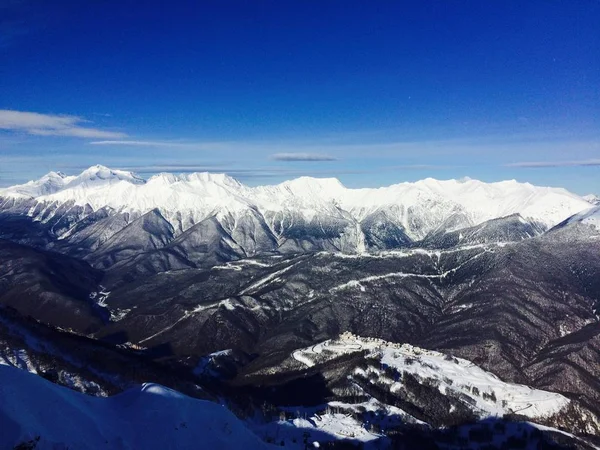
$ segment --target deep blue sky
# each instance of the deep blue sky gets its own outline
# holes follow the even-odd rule
[[[228,172],[250,184],[277,182],[297,175],[336,176],[348,186],[374,186],[427,177],[446,178],[470,177],[490,181],[513,178],[538,184],[563,186],[580,193],[600,191],[600,0],[527,1],[254,1],[78,1],[0,0],[0,111],[0,145],[0,186],[35,178],[52,169],[72,173],[96,163],[143,172],[205,170]]]

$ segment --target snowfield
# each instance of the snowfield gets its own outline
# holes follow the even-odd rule
[[[201,448],[219,450],[242,448],[249,450],[274,448],[259,439],[245,425],[223,406],[206,401],[194,399],[157,384],[147,384],[112,397],[102,398],[88,396],[51,383],[43,378],[0,364],[0,449],[12,448],[20,444],[37,441],[36,450],[46,450],[62,448],[85,450],[109,449],[136,450],[141,449],[152,450]]]

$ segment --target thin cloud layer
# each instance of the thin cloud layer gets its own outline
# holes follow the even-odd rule
[[[130,146],[153,147],[187,147],[191,144],[180,143],[176,143],[163,141],[148,141],[126,140],[105,140],[101,141],[93,141],[88,144],[95,145],[118,146]]]
[[[119,168],[119,169],[145,174],[158,173],[162,172],[175,173],[213,172],[214,171],[224,172],[226,169],[221,169],[222,165],[214,163],[205,163],[203,164],[167,164],[145,165],[127,165]],[[86,167],[81,166],[82,170]]]
[[[573,167],[596,166],[600,166],[600,159],[589,159],[587,160],[565,161],[543,161],[521,162],[507,164],[506,167],[527,168],[544,168],[567,167]]]
[[[327,154],[309,153],[277,153],[270,156],[270,159],[277,161],[291,162],[314,161],[335,161],[338,159]]]
[[[124,133],[101,130],[80,125],[89,121],[76,116],[69,116],[44,114],[33,112],[26,112],[10,110],[0,110],[0,129],[5,130],[23,132],[31,135],[42,136],[63,136],[83,138],[90,138],[113,139],[122,138],[128,136]]]
[[[141,140],[102,140],[89,142],[90,145],[107,146],[127,146],[134,147],[157,148],[168,148],[184,150],[221,150],[231,148],[231,143],[223,142],[189,142],[167,141]]]

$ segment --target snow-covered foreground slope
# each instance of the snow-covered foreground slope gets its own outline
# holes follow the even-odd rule
[[[381,367],[356,368],[354,373],[367,378],[375,378],[382,383],[393,393],[403,388],[403,381],[390,376],[386,368],[390,368],[398,374],[408,373],[413,375],[419,380],[435,385],[441,394],[463,397],[479,417],[500,416],[513,413],[533,418],[542,418],[551,416],[559,412],[569,405],[570,400],[560,394],[531,388],[527,386],[504,382],[494,375],[482,369],[471,362],[460,358],[450,357],[439,352],[423,349],[406,344],[395,344],[378,339],[358,337],[346,332],[339,339],[326,341],[308,348],[297,350],[291,355],[294,359],[309,367],[344,354],[364,351],[368,352],[366,358],[378,361]]]
[[[109,398],[90,397],[53,384],[39,377],[11,367],[0,365],[0,448],[12,448],[20,444],[37,440],[36,450],[64,448],[77,449],[183,449],[187,448],[224,449],[244,448],[248,450],[272,448],[248,430],[230,411],[217,404],[188,397],[157,384],[146,384],[140,387]]]
[[[152,177],[146,181],[129,172],[111,169],[101,166],[93,166],[74,177],[52,172],[36,181],[0,190],[0,197],[19,201],[31,200],[48,205],[72,204],[97,210],[106,207],[122,212],[145,213],[157,207],[178,233],[209,217],[216,216],[227,231],[234,231],[239,222],[259,214],[276,238],[298,226],[341,227],[346,240],[351,240],[353,246],[360,249],[369,233],[382,233],[381,226],[391,222],[414,240],[420,239],[452,218],[453,228],[475,225],[490,219],[516,214],[549,228],[588,207],[589,203],[581,197],[559,188],[539,187],[513,180],[494,183],[486,183],[471,179],[439,181],[430,178],[413,183],[403,183],[375,189],[348,189],[335,179],[321,179],[304,177],[271,186],[249,187],[224,174],[198,173],[184,175],[160,174]],[[38,214],[41,220],[50,220],[53,211],[31,206],[30,214]]]

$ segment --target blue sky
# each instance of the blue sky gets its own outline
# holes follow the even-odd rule
[[[0,186],[34,179],[52,169],[74,174],[95,163],[134,170],[146,176],[161,171],[224,171],[249,184],[273,183],[301,175],[338,177],[346,186],[377,186],[429,177],[444,179],[468,176],[490,182],[510,178],[542,185],[563,186],[581,194],[600,191],[600,4],[597,0],[566,1],[336,1],[75,1],[9,0],[0,3]]]

